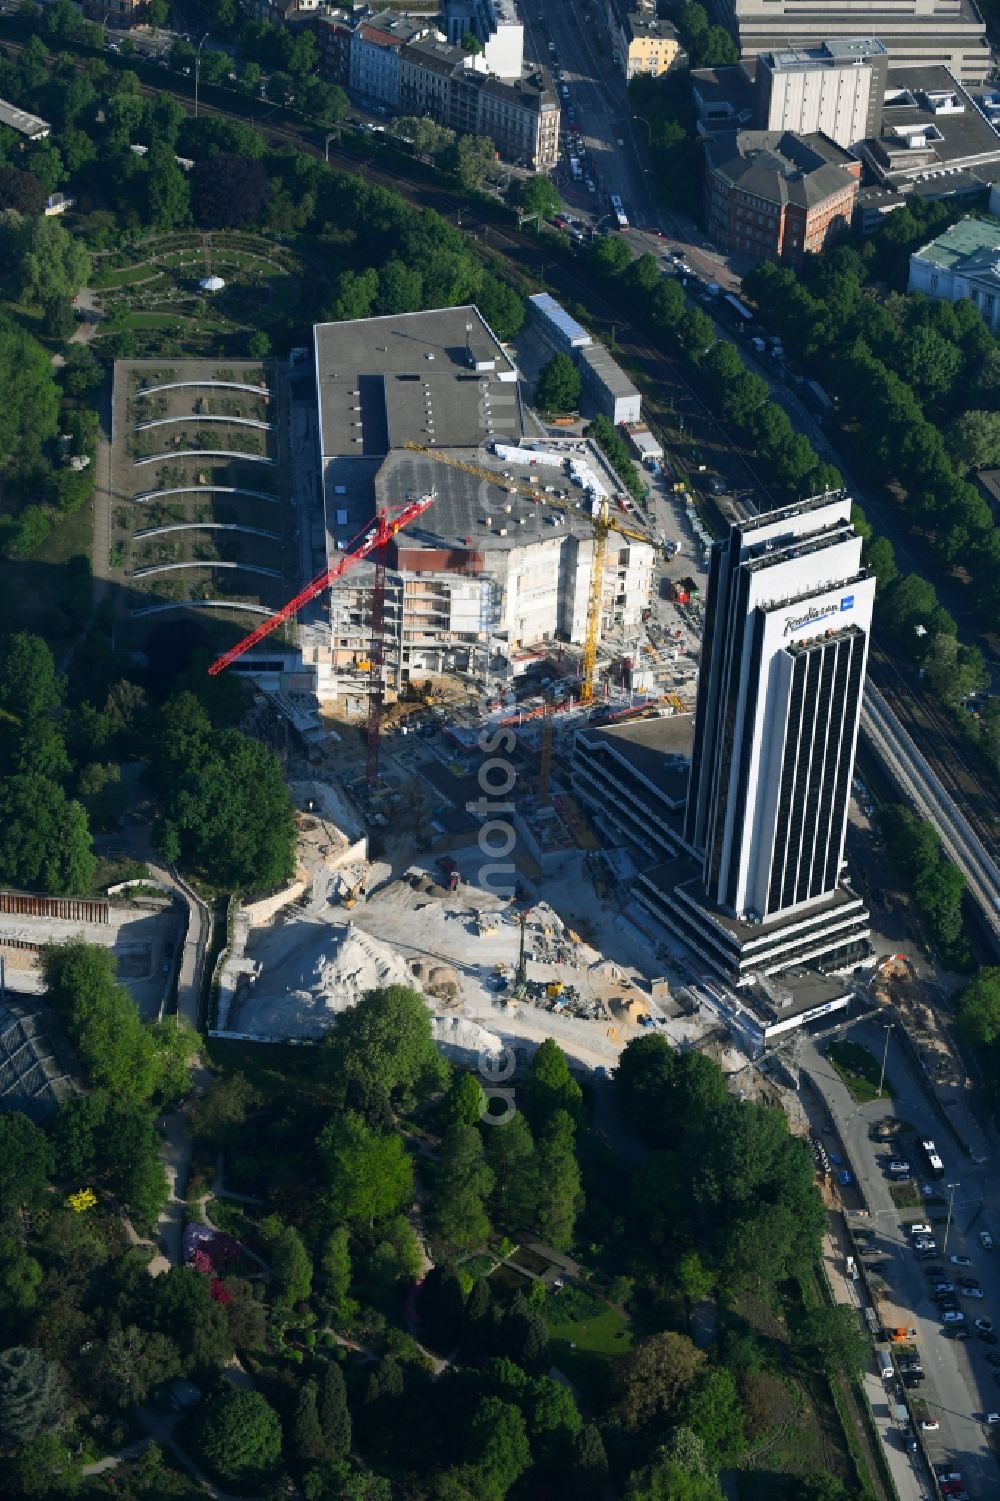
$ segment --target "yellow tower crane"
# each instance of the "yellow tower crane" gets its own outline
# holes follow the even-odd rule
[[[593,698],[598,643],[600,635],[601,606],[608,534],[612,531],[634,541],[654,546],[648,534],[618,519],[609,509],[607,497],[601,497],[590,519],[594,529],[594,551],[589,590],[581,680],[580,700],[585,703]],[[423,454],[438,462],[486,481],[499,489],[577,516],[582,514],[573,503],[544,493],[540,488],[540,480],[533,486],[488,469],[479,464],[455,458],[427,445],[409,441],[402,446],[406,449]]]

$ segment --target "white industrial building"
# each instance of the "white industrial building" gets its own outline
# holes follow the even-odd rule
[[[886,47],[877,38],[867,37],[826,40],[815,46],[791,46],[760,53],[756,61],[755,92],[755,127],[770,131],[790,131],[800,136],[820,132],[845,149],[853,149],[866,139],[878,135],[889,60]]]
[[[548,642],[584,644],[594,550],[594,504],[606,497],[615,509],[624,487],[596,445],[583,438],[526,439],[517,369],[474,306],[317,325],[313,332],[320,457],[328,558],[334,560],[365,532],[376,508],[398,508],[409,499],[434,492],[434,504],[394,540],[388,562],[384,623],[386,685],[392,691],[414,677],[448,671],[512,675],[523,652]],[[301,631],[302,657],[322,701],[363,692],[368,678],[373,568],[364,563],[351,569],[329,594],[329,617],[307,622]],[[601,592],[601,630],[637,630],[652,596],[654,547],[610,533]],[[494,482],[439,460],[436,452],[496,475]],[[512,481],[531,488],[531,497],[511,488]]]
[[[566,353],[573,359],[580,373],[583,388],[599,411],[616,425],[639,422],[641,413],[641,395],[630,379],[603,345],[594,342],[589,333],[547,293],[539,293],[528,298],[528,310],[532,325],[543,342],[555,353]]]

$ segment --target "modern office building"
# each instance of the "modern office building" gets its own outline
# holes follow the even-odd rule
[[[333,561],[369,526],[375,508],[399,506],[410,496],[435,493],[434,505],[392,543],[385,604],[386,687],[396,689],[412,676],[451,671],[516,675],[531,649],[552,641],[582,648],[586,635],[594,552],[593,503],[603,496],[613,504],[625,489],[596,444],[582,438],[527,438],[517,369],[474,306],[317,325],[313,333],[326,558]],[[370,657],[372,568],[356,565],[330,593],[329,619],[316,614],[299,629],[303,666],[320,700],[363,697]],[[655,546],[611,533],[600,586],[600,632],[637,632],[651,600]],[[496,475],[494,481],[439,461],[438,453]],[[532,496],[511,489],[511,480],[531,488]]]
[[[704,211],[710,239],[728,251],[799,267],[805,255],[822,249],[829,241],[849,229],[858,198],[861,162],[819,132],[803,138],[788,132],[757,131],[733,131],[711,134],[702,142],[705,154]]]
[[[974,0],[837,0],[836,5],[818,4],[811,0],[708,0],[715,18],[730,31],[745,58],[783,48],[820,45],[831,40],[877,36],[887,49],[892,63],[920,66],[944,63],[961,82],[982,83],[991,71],[991,58],[984,24]]]
[[[874,37],[826,40],[817,46],[795,46],[759,53],[756,60],[754,121],[756,128],[769,131],[789,131],[803,136],[819,131],[842,148],[853,149],[867,137],[877,134],[889,60],[885,46]]]
[[[893,66],[889,70],[878,130],[862,142],[859,153],[880,188],[883,206],[898,206],[908,194],[934,198],[983,197],[990,185],[1000,180],[1000,136],[970,96],[946,67],[900,68]]]
[[[644,872],[637,885],[638,898],[710,969],[737,987],[805,964],[830,971],[854,966],[866,952],[869,914],[844,877],[847,816],[866,667],[875,580],[861,566],[861,540],[850,521],[851,498],[840,493],[822,495],[732,526],[727,539],[713,545],[689,787],[681,842],[686,853]]]
[[[973,301],[993,333],[1000,333],[1000,223],[993,219],[979,219],[963,218],[934,240],[910,255],[908,290],[920,292],[931,298],[952,302],[966,300]]]

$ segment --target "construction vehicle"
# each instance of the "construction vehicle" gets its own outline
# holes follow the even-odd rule
[[[610,511],[607,497],[602,497],[596,504],[591,518],[594,529],[594,548],[587,611],[587,626],[581,676],[580,702],[589,703],[593,698],[603,590],[604,570],[608,534],[613,531],[629,539],[649,546],[655,550],[655,545],[649,534],[620,520]],[[455,468],[487,482],[502,492],[521,495],[537,504],[555,508],[579,517],[583,515],[576,505],[546,493],[538,485],[532,486],[470,462],[456,459],[434,448],[411,441],[403,445],[406,449],[424,454],[436,462]]]
[[[430,507],[436,498],[434,491],[406,504],[392,517],[386,509],[377,511],[373,521],[347,545],[335,564],[325,569],[281,608],[214,661],[208,669],[209,675],[217,675],[284,623],[295,617],[304,606],[338,580],[354,565],[371,557],[376,568],[372,594],[370,659],[369,663],[366,781],[372,787],[377,779],[383,705],[384,615],[386,569],[386,549],[398,532]]]
[[[545,991],[547,998],[552,999],[557,999],[562,993],[565,987],[562,981],[555,980],[546,984]]]
[[[341,897],[341,905],[348,910],[352,910],[357,904],[359,896],[364,894],[364,878],[362,877],[352,886],[342,888]]]

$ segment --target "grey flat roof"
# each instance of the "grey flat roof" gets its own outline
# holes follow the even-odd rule
[[[913,182],[913,191],[926,181],[931,191],[941,191],[942,179],[933,175],[936,170],[950,172],[959,183],[958,167],[988,168],[1000,161],[1000,136],[946,66],[909,67],[889,67],[879,138],[864,141],[865,156],[879,176],[890,180]],[[932,127],[936,139],[930,139],[919,149],[908,146],[898,130],[916,130]],[[951,112],[931,108],[931,96],[953,96],[962,109]],[[993,180],[995,172],[983,172],[983,181]]]
[[[23,110],[6,100],[0,100],[0,123],[9,127],[29,138],[47,137],[51,129],[50,123],[42,118]]]
[[[586,742],[598,748],[605,747],[617,757],[621,757],[647,780],[662,787],[664,795],[673,803],[684,797],[688,784],[693,733],[693,715],[669,715],[653,719],[631,721],[620,725],[586,727],[578,732]]]
[[[637,389],[606,348],[599,344],[591,344],[579,350],[580,361],[588,366],[600,380],[604,387],[614,396],[626,397],[638,394]]]
[[[506,460],[502,462],[482,450],[448,449],[442,450],[450,456],[496,472],[498,484],[494,488],[479,477],[437,462],[434,456],[395,448],[384,461],[375,477],[374,496],[376,505],[401,503],[409,496],[437,492],[434,505],[406,529],[404,545],[479,551],[503,551],[546,540],[557,540],[568,532],[582,541],[594,536],[590,501],[560,467],[535,467]],[[597,446],[588,440],[577,439],[547,442],[538,446],[583,458],[609,489],[620,490],[620,485]],[[551,484],[575,509],[570,513],[552,505],[541,488],[537,503],[506,489],[505,474],[525,483],[540,479],[541,485]]]
[[[473,447],[493,435],[515,440],[522,428],[515,368],[474,305],[315,325],[314,338],[323,456],[383,457],[393,444],[409,440]]]

